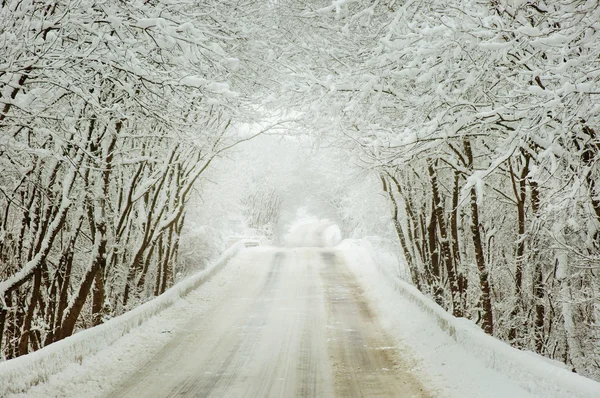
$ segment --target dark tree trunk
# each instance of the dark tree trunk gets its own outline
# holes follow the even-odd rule
[[[518,218],[517,229],[517,246],[515,252],[515,293],[516,299],[511,314],[513,322],[509,330],[509,339],[513,344],[517,344],[518,330],[520,323],[518,318],[523,304],[522,292],[523,276],[523,269],[525,261],[526,233],[526,214],[525,210],[526,190],[526,181],[529,170],[530,155],[523,152],[524,164],[519,176],[517,177],[510,166],[511,181],[517,204],[517,214]]]
[[[415,268],[413,257],[410,252],[403,229],[398,219],[398,206],[396,200],[392,191],[388,185],[385,178],[382,174],[380,177],[382,184],[383,189],[388,195],[392,204],[393,208],[392,219],[394,226],[396,232],[408,266],[410,273],[413,285],[417,286],[420,289],[418,277]]]
[[[168,287],[169,280],[173,280],[170,275],[171,271],[170,263],[172,246],[173,230],[173,225],[168,230],[167,235],[167,239],[165,243],[166,248],[165,250],[163,262],[162,267],[162,274],[161,287],[159,293],[161,294],[165,292]]]
[[[489,273],[486,264],[485,256],[483,248],[483,240],[481,234],[479,218],[479,211],[477,199],[477,193],[475,187],[472,187],[470,191],[471,225],[471,232],[475,253],[476,262],[478,270],[481,295],[482,313],[482,328],[488,334],[493,335],[494,330],[493,315],[493,309],[491,301],[491,291],[489,279]],[[463,141],[467,162],[468,171],[473,171],[473,155],[470,142],[467,138]]]
[[[539,260],[537,255],[538,249],[534,247],[531,260],[534,267],[533,284],[533,293],[535,302],[534,337],[536,352],[542,354],[543,352],[545,340],[545,307],[544,303],[545,289],[543,278],[543,274],[542,265]],[[533,216],[537,219],[539,212],[540,200],[538,183],[530,179],[529,183],[531,190],[531,204]]]
[[[441,306],[443,305],[443,290],[441,286],[441,279],[440,264],[437,234],[437,219],[434,213],[434,207],[435,205],[432,199],[432,206],[430,218],[427,228],[428,246],[427,246],[429,270],[428,271],[430,281],[429,284],[432,290],[433,297],[437,304]]]
[[[157,243],[158,249],[158,257],[156,263],[156,271],[155,280],[154,293],[153,291],[154,296],[159,296],[161,287],[160,286],[162,279],[162,267],[164,254],[163,239],[163,235],[161,235]]]
[[[156,245],[155,243],[152,243],[147,255],[144,261],[144,265],[140,276],[136,285],[137,291],[139,293],[143,291],[145,284],[146,278],[154,252]]]
[[[34,279],[34,283],[33,288],[31,294],[31,298],[28,305],[24,320],[20,338],[19,345],[18,355],[26,355],[29,351],[29,341],[31,333],[31,327],[33,318],[37,304],[39,299],[41,283],[41,272],[40,268],[36,268],[33,275]]]
[[[459,200],[460,186],[459,186],[461,174],[456,170],[454,174],[452,194],[452,209],[450,215],[450,229],[453,258],[457,280],[457,284],[460,297],[461,306],[462,310],[467,308],[467,299],[466,295],[467,289],[467,280],[460,268],[462,263],[460,249],[460,238],[458,229],[459,209]]]
[[[57,334],[57,340],[60,340],[72,335],[78,318],[88,296],[94,282],[96,275],[101,268],[101,262],[105,261],[106,247],[106,240],[102,240],[99,244],[96,256],[90,268],[85,274],[83,280],[80,285],[77,293],[71,306],[66,310],[66,314],[61,324],[61,326]]]
[[[447,230],[443,206],[442,200],[439,192],[436,172],[435,171],[433,161],[428,161],[428,170],[430,179],[432,194],[434,217],[436,218],[440,235],[440,245],[442,253],[442,258],[446,268],[450,289],[452,305],[452,314],[457,317],[462,317],[464,313],[461,305],[460,294],[457,281],[454,263]]]
[[[11,321],[7,335],[7,343],[9,351],[8,350],[7,359],[11,359],[17,357],[19,354],[19,346],[20,338],[19,340],[20,332],[19,327],[23,322],[25,316],[25,312],[24,312],[26,297],[19,297],[19,291],[14,291],[14,308],[12,317]]]
[[[60,328],[64,313],[67,307],[71,273],[74,255],[75,244],[77,240],[83,220],[80,219],[79,224],[68,245],[63,252],[59,264],[59,282],[60,286],[57,310],[56,309],[55,322],[52,331],[52,341],[56,341],[57,332]]]
[[[395,176],[390,175],[390,177],[394,183],[399,194],[403,197],[405,205],[405,211],[408,217],[407,222],[407,245],[411,245],[414,249],[413,254],[414,277],[416,281],[415,286],[420,290],[422,290],[421,281],[421,277],[419,268],[419,264],[422,264],[423,254],[422,250],[424,238],[421,242],[417,242],[417,238],[419,235],[419,230],[417,217],[416,217],[412,208],[410,196],[406,192]]]
[[[122,303],[123,311],[125,311],[130,298],[131,292],[135,279],[136,275],[143,269],[143,255],[147,247],[148,242],[142,242],[141,246],[139,247],[134,256],[134,258],[129,269],[125,286]]]
[[[3,348],[3,343],[5,326],[8,313],[8,309],[1,305],[0,310],[0,356],[2,356]],[[4,302],[8,305],[7,299],[5,296],[3,302]]]
[[[6,308],[3,308],[5,316],[4,323],[6,330],[1,336],[5,338],[5,343],[4,352],[6,359],[12,359],[14,356],[13,345],[11,344],[11,340],[14,335],[13,330],[14,330],[16,309],[11,307],[13,306],[12,293],[9,293],[5,295]]]

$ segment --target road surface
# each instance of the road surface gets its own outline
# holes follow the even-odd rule
[[[347,268],[341,253],[326,249],[296,248],[298,249],[246,250],[241,256],[253,256],[246,264],[252,264],[241,269],[239,277],[228,286],[228,293],[218,305],[197,319],[190,319],[187,327],[176,335],[147,365],[118,387],[109,397],[384,397],[430,397],[412,372],[407,361],[397,352],[392,341],[381,328],[353,275]]]

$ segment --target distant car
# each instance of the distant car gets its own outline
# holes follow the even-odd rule
[[[258,247],[260,244],[258,240],[250,239],[244,241],[244,246],[247,248],[254,247]]]

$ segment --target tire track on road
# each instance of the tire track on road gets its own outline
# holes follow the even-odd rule
[[[230,344],[232,338],[235,342],[233,346],[215,374],[209,376],[205,374],[188,382],[185,391],[177,387],[169,397],[174,396],[182,397],[195,396],[208,397],[218,389],[225,393],[236,379],[245,361],[250,355],[260,335],[262,328],[266,325],[269,314],[269,306],[273,305],[272,300],[266,299],[275,288],[281,278],[285,254],[281,252],[277,252],[274,257],[265,281],[255,300],[256,304],[255,309],[256,316],[249,317],[244,324],[238,327],[245,331],[243,340],[236,332],[236,338],[230,333],[223,335],[220,341],[220,345]],[[223,352],[216,348],[208,363],[218,362]]]
[[[374,314],[365,300],[353,274],[349,272],[341,257],[332,252],[323,252],[322,257],[325,266],[321,271],[321,277],[324,281],[329,323],[329,347],[330,359],[333,369],[335,394],[340,397],[424,397],[428,396],[418,380],[407,371],[407,367],[397,355],[390,338],[380,328]]]
[[[133,397],[191,397],[222,396],[237,379],[244,362],[251,354],[269,315],[269,306],[273,305],[267,298],[279,283],[285,258],[285,253],[266,254],[270,260],[266,271],[267,264],[257,266],[252,270],[240,268],[240,272],[265,280],[259,285],[252,281],[246,280],[234,297],[230,297],[207,314],[196,320],[191,320],[187,328],[180,332],[145,366],[109,396],[113,398]],[[210,321],[215,319],[218,324],[213,327],[224,332],[216,336]],[[227,316],[218,316],[221,311],[233,312]],[[154,389],[145,389],[145,383],[155,385]],[[189,359],[198,356],[198,362]],[[260,261],[263,254],[255,261]],[[164,383],[156,382],[164,379]]]
[[[341,253],[315,248],[245,251],[235,283],[229,286],[211,310],[202,313],[183,330],[147,365],[112,394],[113,398],[216,397],[250,398],[325,397],[427,397],[415,376],[408,372],[406,362],[401,359],[380,326],[353,275],[347,268]]]

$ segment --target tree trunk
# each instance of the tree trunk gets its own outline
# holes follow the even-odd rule
[[[491,291],[489,279],[489,273],[487,269],[480,227],[476,187],[472,187],[470,191],[471,223],[471,232],[475,253],[476,262],[479,273],[479,281],[481,293],[482,313],[482,329],[488,334],[493,335],[494,330],[493,315],[493,309],[491,301]],[[463,142],[469,171],[473,171],[473,156],[470,141],[465,138]]]
[[[156,271],[155,280],[154,293],[153,291],[154,296],[158,296],[160,293],[160,286],[162,279],[162,268],[164,252],[163,239],[162,233],[157,243],[158,249],[158,257],[156,263]]]
[[[167,233],[166,247],[162,267],[162,278],[161,283],[160,294],[164,293],[168,286],[169,280],[172,280],[172,276],[170,275],[172,271],[170,264],[172,246],[173,232],[173,226],[170,226]]]
[[[442,252],[442,258],[445,265],[448,277],[450,289],[452,305],[452,314],[457,317],[462,317],[464,313],[461,305],[460,294],[458,286],[453,258],[448,235],[446,226],[442,201],[439,192],[436,172],[434,169],[433,161],[428,160],[428,169],[431,185],[434,215],[437,221],[440,238],[440,245]]]
[[[531,261],[534,267],[533,284],[533,294],[535,302],[534,337],[536,352],[542,354],[545,340],[545,331],[544,327],[545,321],[545,304],[544,306],[545,290],[542,266],[537,256],[538,248],[534,247],[532,251]],[[539,191],[538,182],[530,180],[529,183],[531,190],[531,204],[533,216],[537,219],[540,205]]]
[[[418,277],[415,269],[415,265],[412,256],[408,247],[404,232],[400,223],[398,219],[398,206],[396,200],[392,191],[389,187],[384,176],[380,175],[384,192],[388,194],[393,207],[392,219],[394,226],[396,232],[400,242],[411,277],[413,285],[414,285],[420,288],[419,283]]]
[[[2,357],[3,349],[3,342],[5,326],[9,309],[4,307],[5,306],[1,306],[0,309],[0,357]],[[7,304],[8,305],[7,299],[5,296],[3,302]]]
[[[146,278],[154,252],[156,245],[157,244],[153,242],[150,247],[144,261],[144,265],[140,276],[136,285],[136,289],[138,293],[141,293],[144,289]]]
[[[101,324],[104,313],[105,290],[104,283],[104,273],[99,270],[96,274],[93,287],[92,294],[92,325],[96,326]]]
[[[525,211],[526,189],[526,179],[529,172],[529,163],[530,157],[527,153],[523,153],[524,159],[524,164],[519,177],[516,177],[511,164],[510,171],[512,185],[517,204],[517,214],[518,218],[517,229],[517,246],[515,252],[515,295],[516,299],[511,314],[511,318],[513,322],[509,330],[509,339],[513,344],[517,344],[518,328],[522,322],[519,318],[520,310],[523,303],[522,293],[523,275],[523,269],[525,261],[526,231],[526,215]]]
[[[57,341],[65,338],[69,336],[73,333],[77,320],[85,303],[94,282],[97,273],[102,267],[101,263],[105,261],[106,247],[107,241],[101,238],[101,234],[99,232],[96,237],[96,241],[94,245],[97,249],[90,268],[86,272],[71,306],[66,310],[66,314],[61,324],[61,326],[57,335]],[[98,229],[102,228],[98,225]]]
[[[31,326],[35,309],[39,299],[41,283],[41,272],[40,268],[36,268],[34,272],[34,283],[33,288],[31,293],[31,297],[24,320],[19,343],[19,348],[18,355],[26,355],[29,351],[29,341],[31,333]]]
[[[415,286],[420,290],[422,290],[419,266],[422,262],[424,257],[423,255],[422,248],[425,239],[421,238],[421,242],[417,242],[417,238],[419,234],[418,220],[414,213],[412,208],[410,195],[406,194],[404,189],[395,176],[390,174],[390,177],[394,183],[398,192],[404,200],[406,216],[408,216],[407,221],[407,232],[406,241],[409,248],[412,246],[413,250],[409,250],[413,258],[414,276],[416,282]]]
[[[453,259],[455,266],[457,277],[458,290],[460,295],[461,306],[462,310],[467,308],[467,279],[461,271],[460,268],[462,263],[460,249],[460,240],[458,228],[459,210],[459,198],[460,188],[459,186],[461,174],[455,170],[452,193],[452,209],[450,215],[450,230],[452,247]]]
[[[441,286],[441,278],[438,242],[437,235],[437,219],[434,212],[434,207],[435,205],[432,199],[432,208],[429,222],[427,225],[427,231],[428,243],[427,250],[429,254],[429,268],[428,272],[430,281],[429,284],[432,289],[433,297],[437,304],[441,306],[443,305],[443,290]]]
[[[52,337],[52,341],[56,341],[57,332],[60,328],[64,313],[67,307],[68,301],[68,293],[70,285],[70,280],[75,246],[83,221],[82,217],[79,221],[78,226],[74,232],[68,245],[63,252],[59,264],[58,272],[59,274],[59,282],[60,286],[59,293],[58,304],[56,312],[54,326],[51,333]]]
[[[13,335],[13,331],[15,323],[15,316],[16,308],[12,308],[13,304],[12,293],[7,293],[5,297],[6,308],[2,308],[5,315],[4,320],[4,325],[3,325],[6,329],[0,337],[0,342],[3,337],[5,338],[5,342],[4,355],[8,361],[14,357],[11,341]]]
[[[143,255],[147,247],[147,242],[144,241],[137,250],[134,256],[134,258],[129,268],[126,281],[123,297],[122,303],[123,311],[126,311],[126,307],[129,301],[130,296],[137,273],[143,269]]]

